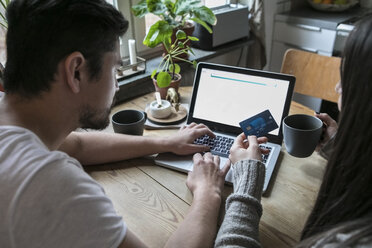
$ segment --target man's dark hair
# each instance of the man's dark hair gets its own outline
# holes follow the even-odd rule
[[[8,22],[8,29],[6,37],[7,55],[7,61],[5,71],[4,88],[7,93],[13,93],[28,97],[32,97],[49,90],[60,61],[73,52],[81,52],[87,61],[91,79],[99,78],[101,70],[104,53],[114,51],[118,38],[124,34],[128,27],[128,23],[120,12],[103,0],[12,0],[7,9],[6,15]]]
[[[372,163],[371,157],[372,153],[372,79],[372,15],[368,15],[358,23],[346,42],[341,70],[342,104],[341,114],[338,131],[336,136],[334,149],[327,166],[322,184],[313,210],[308,219],[302,234],[302,239],[307,238],[349,222],[348,228],[339,232],[352,233],[357,227],[358,233],[338,247],[351,247],[363,238],[369,237],[371,243],[372,233]],[[325,243],[333,237],[324,239]],[[317,247],[323,245],[317,242]]]

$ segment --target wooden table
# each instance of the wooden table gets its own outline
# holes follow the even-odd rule
[[[137,235],[150,247],[163,247],[169,237],[175,230],[186,214],[192,201],[192,196],[185,184],[187,175],[182,173],[158,166],[149,158],[140,158],[115,163],[86,167],[87,172],[103,186],[107,194],[113,202],[119,214],[122,215],[129,228]],[[260,225],[260,241],[264,247],[291,247],[298,242],[302,229],[314,203],[321,181],[324,172],[326,161],[315,153],[310,157],[303,159],[292,157],[282,148],[280,157],[270,183],[268,191],[262,199],[263,209],[263,214]],[[154,94],[151,93],[119,105],[113,109],[112,113],[122,109],[145,109],[146,104],[154,100]],[[314,114],[311,110],[297,103],[292,102],[290,114],[299,113]],[[173,134],[176,130],[145,130],[144,135],[160,136]],[[180,90],[181,96],[181,102],[189,102],[192,88],[183,86]],[[225,185],[223,196],[224,201],[232,191],[232,186]],[[112,132],[112,128],[110,125],[105,131]],[[220,217],[224,215],[222,207]]]

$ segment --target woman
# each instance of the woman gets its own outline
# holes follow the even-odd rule
[[[322,155],[329,159],[322,184],[314,207],[303,230],[302,239],[297,247],[324,247],[328,245],[332,247],[372,247],[372,163],[371,159],[372,151],[372,22],[372,16],[369,15],[359,22],[346,43],[341,71],[341,84],[336,88],[340,95],[339,101],[340,115],[339,125],[326,114],[318,114],[317,116],[328,124],[323,142],[319,146]],[[261,247],[258,238],[258,224],[261,214],[260,195],[263,181],[261,177],[263,168],[262,163],[255,161],[259,159],[260,151],[257,144],[265,140],[249,137],[248,142],[243,143],[245,136],[241,135],[237,138],[231,151],[230,159],[234,165],[234,193],[227,199],[225,219],[220,229],[215,243],[216,247],[226,246],[245,247]]]

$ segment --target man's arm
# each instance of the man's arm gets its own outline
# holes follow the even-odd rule
[[[212,247],[215,238],[217,226],[217,221],[221,200],[220,196],[215,195],[205,194],[194,197],[193,202],[184,220],[168,240],[165,246],[171,248],[176,247],[180,248],[185,247],[189,248],[198,247]],[[118,248],[146,248],[147,246],[133,233],[127,230],[127,234]]]
[[[146,248],[147,246],[133,233],[129,230],[128,229],[126,235],[121,244],[120,244],[118,248]]]
[[[220,160],[218,156],[213,156],[210,152],[203,155],[197,154],[194,155],[194,166],[193,171],[189,173],[187,180],[187,185],[193,194],[193,201],[188,213],[183,221],[175,232],[167,242],[166,247],[186,247],[190,248],[195,247],[212,247],[216,235],[218,215],[221,202],[221,193],[224,186],[225,177],[230,167],[230,163],[226,164],[222,170],[219,169]]]
[[[182,155],[191,154],[209,150],[209,146],[198,145],[192,144],[195,139],[205,134],[214,137],[214,135],[205,125],[193,123],[186,127],[181,128],[174,136],[166,137],[134,136],[114,133],[96,132],[74,132],[69,135],[59,149],[80,161],[80,163],[86,165],[112,162],[159,153],[167,152],[171,152]]]
[[[217,222],[221,201],[221,193],[224,186],[225,177],[230,167],[230,163],[226,164],[222,170],[219,169],[220,158],[215,156],[210,153],[206,153],[203,157],[200,153],[194,155],[194,167],[193,171],[189,173],[187,180],[187,185],[194,197],[193,202],[184,220],[166,243],[165,247],[176,247],[180,248],[185,247],[189,248],[198,247],[212,247],[215,239],[217,227]],[[146,247],[139,238],[128,230],[126,235],[119,248]]]

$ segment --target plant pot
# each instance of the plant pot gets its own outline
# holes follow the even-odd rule
[[[157,81],[153,78],[153,83],[155,87],[155,90],[160,93],[161,99],[165,99],[167,94],[168,89],[170,88],[174,88],[178,94],[178,91],[181,79],[182,78],[180,74],[175,74],[176,79],[172,80],[169,86],[167,87],[162,88],[158,87]]]
[[[183,30],[186,34],[188,36],[192,36],[193,32],[195,28],[195,25],[192,23],[187,22],[185,27],[178,29],[174,29],[171,38],[171,44],[173,44],[175,42],[176,38],[176,32],[179,30]],[[189,55],[188,53],[183,53],[179,55],[178,56],[178,57],[186,59],[190,56]],[[163,44],[162,43],[163,49],[163,55],[164,57],[167,53],[167,52]],[[190,47],[191,47],[191,40],[190,40],[185,44]],[[175,62],[176,62],[180,61],[176,59]]]

